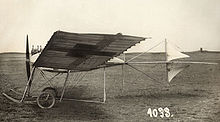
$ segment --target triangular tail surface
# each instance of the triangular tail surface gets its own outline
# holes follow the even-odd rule
[[[167,41],[166,43],[166,53],[167,61],[170,61],[176,59],[185,58],[190,57],[188,55],[184,54],[179,51],[169,43]]]
[[[179,73],[189,66],[190,65],[185,65],[179,66],[172,64],[167,64],[167,78],[168,82],[172,82],[170,81]]]

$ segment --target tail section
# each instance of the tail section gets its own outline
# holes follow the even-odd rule
[[[165,47],[166,61],[167,63],[166,64],[167,80],[168,82],[172,82],[170,81],[179,73],[187,67],[190,65],[181,66],[175,65],[171,63],[170,62],[175,59],[186,58],[190,57],[189,56],[185,54],[182,53],[176,49],[165,40]]]
[[[166,61],[170,61],[175,59],[186,58],[191,57],[187,55],[182,53],[176,49],[174,48],[176,47],[174,47],[165,40],[165,45],[166,57]]]
[[[167,78],[168,82],[172,82],[171,81],[175,76],[186,68],[190,66],[189,65],[177,66],[179,65],[171,64],[167,64]]]

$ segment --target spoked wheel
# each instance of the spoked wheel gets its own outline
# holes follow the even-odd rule
[[[39,107],[44,109],[51,108],[54,106],[55,102],[55,96],[50,92],[45,91],[41,93],[37,98],[37,103]]]
[[[48,92],[54,95],[54,97],[57,97],[58,92],[57,91],[55,88],[51,87],[47,87],[43,89],[42,92]]]

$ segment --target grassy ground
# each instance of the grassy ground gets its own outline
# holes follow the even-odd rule
[[[132,65],[145,72],[150,76],[156,79],[157,81],[153,81],[149,78],[133,69],[128,66],[125,66],[125,81],[122,93],[122,77],[121,66],[107,68],[106,83],[107,100],[105,104],[89,103],[70,101],[57,102],[53,108],[47,110],[41,109],[35,104],[17,104],[10,101],[2,95],[0,97],[0,121],[176,121],[202,121],[207,122],[220,121],[220,80],[220,65],[206,65],[194,64],[189,67],[176,76],[170,84],[165,81],[165,69],[164,65]],[[25,54],[0,54],[0,92],[6,92],[10,94],[9,89],[14,88],[18,91],[22,92],[26,83],[25,60]],[[72,98],[96,100],[102,100],[103,94],[103,69],[87,72],[82,81],[76,84],[74,79],[78,75],[74,74],[71,74],[66,92],[65,97]],[[220,62],[220,53],[201,52],[192,52],[188,54],[192,57],[186,60]],[[168,107],[173,117],[170,118],[150,117],[147,113],[148,108],[160,108]],[[32,87],[33,95],[36,95],[45,87],[43,78],[37,69]],[[136,61],[143,61],[164,60],[164,54],[156,53],[154,54],[148,54],[136,59]],[[52,80],[52,85],[57,88],[60,93],[66,73]],[[50,73],[46,73],[47,77],[51,77],[55,74]],[[126,55],[128,60],[133,55]],[[37,88],[43,85],[43,87]]]

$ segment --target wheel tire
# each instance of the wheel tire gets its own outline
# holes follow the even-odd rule
[[[47,91],[43,92],[38,96],[36,101],[37,101],[38,106],[43,109],[48,109],[53,107],[55,103],[55,99],[56,100],[54,96],[51,92],[45,92]]]
[[[42,92],[49,92],[55,96],[53,97],[57,97],[58,92],[57,91],[55,88],[51,87],[47,87],[43,89]]]

